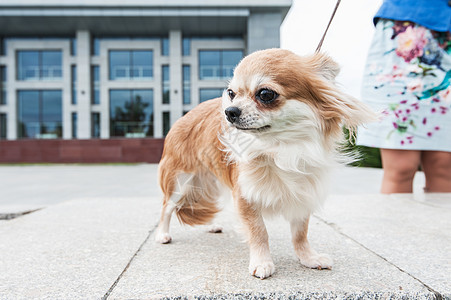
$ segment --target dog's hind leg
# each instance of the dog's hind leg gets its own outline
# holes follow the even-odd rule
[[[174,180],[167,186],[173,186],[172,191],[169,189],[164,189],[165,194],[163,204],[160,221],[157,229],[155,237],[155,241],[159,243],[164,244],[170,243],[172,239],[169,233],[169,228],[172,214],[179,204],[183,197],[183,191],[186,184],[189,184],[193,177],[193,175],[185,173],[182,173],[177,176],[172,177]]]
[[[303,220],[291,220],[290,224],[292,236],[292,241],[294,246],[295,252],[301,263],[303,265],[309,268],[320,269],[332,269],[332,259],[328,255],[324,254],[318,254],[315,250],[311,248],[307,238],[309,219],[308,217]]]
[[[172,239],[169,233],[169,229],[171,217],[174,210],[175,210],[176,206],[170,199],[163,204],[163,207],[160,220],[155,237],[155,241],[162,244],[170,243]]]

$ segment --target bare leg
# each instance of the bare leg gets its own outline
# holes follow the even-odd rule
[[[156,233],[155,237],[155,241],[162,244],[170,243],[172,239],[169,233],[169,227],[172,214],[176,206],[171,200],[168,200],[168,201],[164,203],[163,207],[159,224]]]
[[[292,242],[294,246],[295,252],[301,263],[303,265],[310,268],[321,269],[332,269],[332,259],[328,255],[322,254],[318,254],[315,250],[310,247],[307,237],[308,229],[309,218],[303,220],[294,220],[290,222],[290,224],[292,235]]]
[[[425,192],[436,192],[447,193],[451,192],[451,152],[437,151],[424,151],[422,154],[422,166],[425,174],[426,180]]]
[[[250,274],[261,279],[265,279],[273,274],[275,270],[274,264],[270,254],[267,231],[261,213],[244,199],[238,196],[234,199],[237,201],[237,207],[242,221],[247,234],[250,253],[250,257],[249,270]]]
[[[412,193],[413,187],[412,187],[414,176],[420,164],[421,151],[412,150],[381,149],[382,165],[383,165],[384,173],[381,189],[381,193],[387,194],[394,193]]]

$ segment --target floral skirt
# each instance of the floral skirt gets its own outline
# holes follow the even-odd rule
[[[357,144],[372,147],[392,149],[421,150],[451,151],[451,54],[451,39],[449,33],[434,32],[414,23],[402,21],[394,21],[381,19],[377,24],[374,38],[369,52],[363,80],[362,93],[362,100],[369,105],[376,111],[381,113],[381,120],[358,129]]]

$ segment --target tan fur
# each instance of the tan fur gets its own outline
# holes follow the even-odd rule
[[[318,254],[310,247],[307,239],[308,225],[308,216],[319,201],[325,198],[321,181],[329,171],[342,135],[342,125],[352,128],[375,119],[373,112],[353,98],[337,89],[334,81],[339,71],[338,65],[324,53],[301,57],[287,50],[271,49],[256,52],[244,58],[237,67],[229,86],[236,95],[232,100],[228,96],[204,102],[176,122],[166,138],[159,170],[160,185],[164,195],[162,216],[155,239],[161,243],[170,243],[169,226],[170,216],[174,209],[180,222],[190,225],[205,224],[211,221],[218,210],[216,199],[219,195],[218,183],[232,190],[236,206],[248,237],[250,252],[249,273],[263,279],[274,273],[274,264],[269,252],[268,236],[262,215],[265,211],[282,212],[290,222],[295,252],[303,265],[313,268],[331,268],[332,262],[326,255]],[[227,143],[224,132],[244,131],[227,123],[223,109],[230,106],[238,106],[246,110],[247,122],[257,125],[266,120],[276,120],[274,133],[255,133],[255,142],[250,153],[236,154]],[[313,129],[297,135],[299,128],[295,125],[305,123],[291,123],[290,131],[284,132],[285,127],[277,128],[277,124],[289,124],[277,117],[279,111],[291,116],[290,122],[304,122]],[[263,104],[256,95],[260,89],[271,89],[278,94],[277,100]],[[257,194],[266,199],[254,199]],[[289,115],[290,111],[300,115]],[[270,190],[273,183],[277,187]],[[294,156],[292,161],[287,154]],[[238,132],[241,137],[246,136]]]
[[[227,165],[225,153],[221,150],[224,146],[218,141],[218,135],[221,131],[221,114],[220,110],[221,102],[219,98],[201,104],[176,122],[171,129],[165,140],[165,144],[159,168],[159,175],[160,187],[165,195],[164,204],[169,200],[175,188],[177,175],[181,173],[202,174],[207,174],[211,173],[230,189],[234,184],[235,165]],[[215,214],[219,211],[214,198],[200,190],[194,190],[179,201],[188,205],[177,206],[176,213],[181,222],[188,225],[206,224],[212,220]]]
[[[269,50],[259,51],[243,59],[234,72],[234,77],[245,78],[249,78],[254,74],[270,74],[274,81],[272,87],[275,91],[279,91],[282,96],[278,105],[273,108],[274,109],[283,104],[286,99],[296,99],[306,103],[316,109],[322,118],[323,126],[325,134],[337,135],[341,133],[341,126],[343,123],[347,126],[353,129],[358,125],[375,119],[374,113],[356,99],[348,95],[344,94],[331,84],[339,72],[339,67],[331,58],[324,54],[320,53],[303,57],[299,56],[288,50],[276,49],[267,49]],[[252,59],[252,64],[247,61]],[[356,119],[356,115],[361,116]]]

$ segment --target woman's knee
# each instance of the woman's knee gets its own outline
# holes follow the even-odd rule
[[[388,150],[381,151],[384,171],[385,175],[397,180],[409,180],[413,179],[414,175],[418,170],[420,163],[420,153],[416,151]]]
[[[439,176],[437,177],[447,178],[451,179],[451,152],[428,151],[423,154],[422,162],[423,170],[426,176]]]

